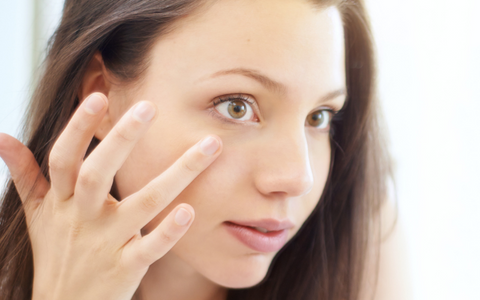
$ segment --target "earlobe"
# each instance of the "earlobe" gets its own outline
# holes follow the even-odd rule
[[[78,91],[78,97],[81,104],[90,94],[97,92],[104,94],[110,101],[109,96],[111,85],[106,68],[105,67],[101,53],[98,50],[93,56],[87,67],[80,87]],[[110,108],[110,106],[95,133],[95,137],[100,140],[103,140],[110,130],[111,128]]]
[[[108,111],[107,111],[99,126],[97,128],[94,135],[98,140],[102,141],[106,136],[108,134],[112,127],[112,123]]]

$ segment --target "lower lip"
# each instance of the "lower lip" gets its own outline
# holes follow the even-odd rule
[[[230,233],[247,246],[256,251],[268,253],[280,250],[286,243],[288,238],[288,233],[286,229],[282,230],[263,233],[251,227],[243,226],[228,222],[224,223],[227,230]]]

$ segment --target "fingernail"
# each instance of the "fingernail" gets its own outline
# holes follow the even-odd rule
[[[207,138],[201,142],[200,146],[201,152],[205,155],[211,156],[212,155],[217,151],[219,147],[219,143],[218,142],[215,138],[211,137],[209,137]]]
[[[87,97],[85,105],[85,111],[90,114],[94,115],[98,113],[103,109],[106,104],[103,98],[98,95],[95,94],[88,97]]]
[[[175,221],[177,224],[178,225],[183,226],[187,224],[190,220],[191,219],[191,215],[186,209],[180,208],[176,213],[175,217]]]
[[[148,122],[153,119],[153,118],[155,114],[155,107],[147,102],[142,102],[138,104],[137,104],[133,112],[133,117],[138,121],[144,123]]]

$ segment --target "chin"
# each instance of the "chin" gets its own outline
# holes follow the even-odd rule
[[[217,272],[211,269],[203,275],[218,285],[228,288],[237,289],[252,287],[261,283],[267,274],[271,261],[271,259],[267,259],[261,255],[253,255],[246,260],[238,261],[235,263],[229,263],[223,264]],[[254,257],[259,256],[261,257]]]
[[[217,284],[224,287],[229,288],[236,289],[247,288],[252,287],[260,283],[265,278],[266,274],[267,273],[263,274],[253,274],[249,276],[237,276],[233,274],[229,274],[229,277],[221,278],[215,278],[214,280],[210,279],[213,281]]]

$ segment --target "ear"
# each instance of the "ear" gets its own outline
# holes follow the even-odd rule
[[[110,100],[109,95],[112,85],[112,81],[106,68],[105,67],[101,53],[97,50],[89,63],[78,92],[78,97],[81,103],[91,94],[95,92],[103,93],[109,100],[109,108],[106,113],[95,133],[95,137],[100,140],[103,140],[113,126],[110,114]]]

